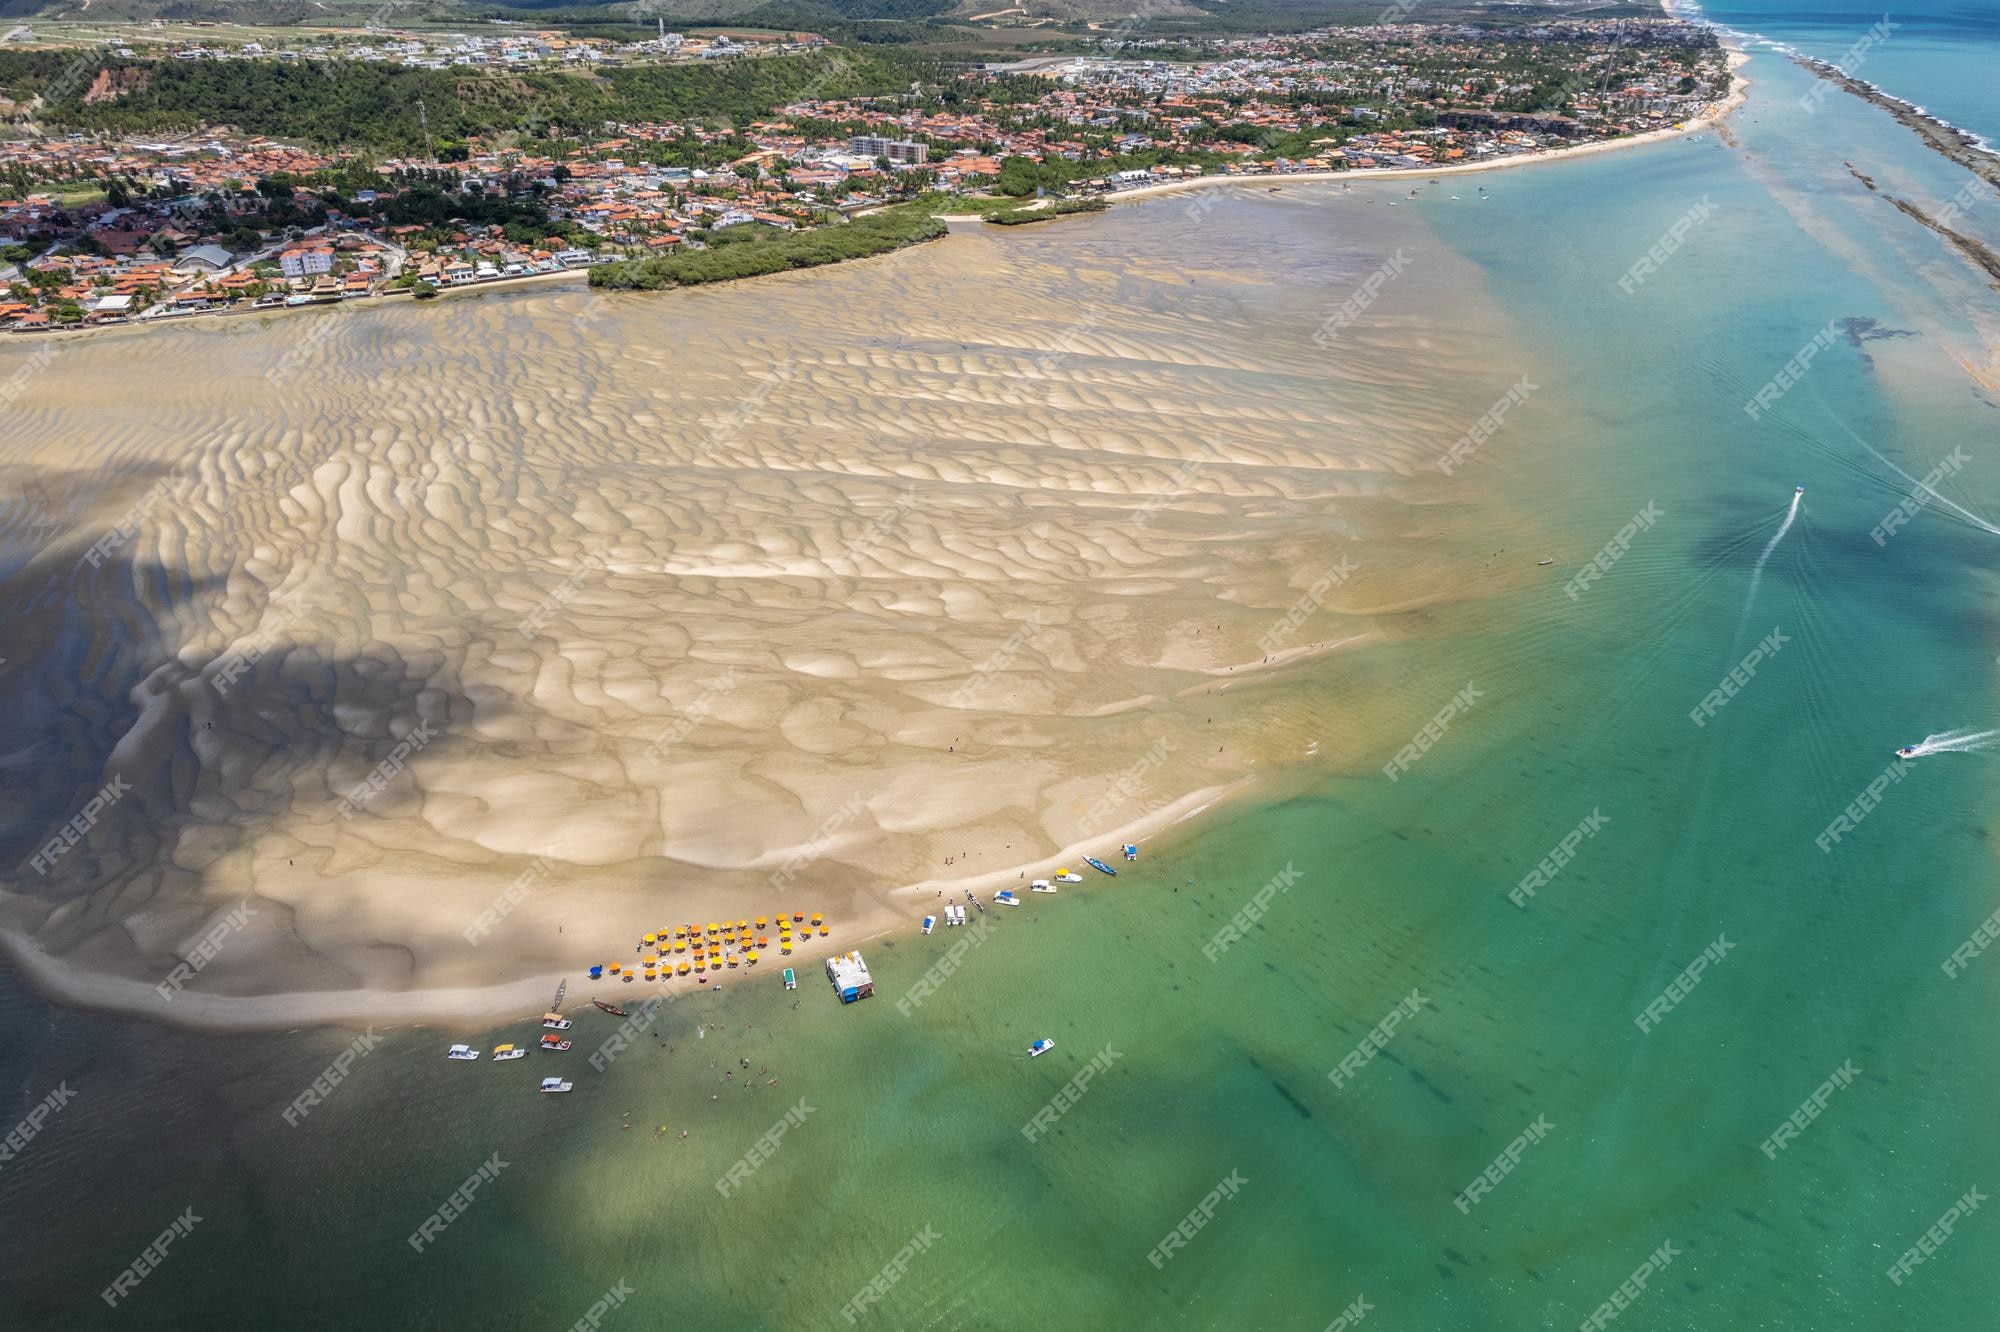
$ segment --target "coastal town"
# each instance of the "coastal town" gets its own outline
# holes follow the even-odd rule
[[[688,118],[475,134],[445,150],[379,155],[365,145],[310,145],[221,125],[189,134],[114,137],[44,125],[0,145],[1,329],[27,332],[438,291],[590,268],[604,262],[692,252],[742,239],[835,226],[893,205],[977,196],[1079,198],[1174,181],[1494,163],[1688,124],[1714,106],[1730,87],[1722,53],[1708,29],[1668,20],[1568,22],[1508,30],[1402,25],[1208,41],[1189,59],[1132,58],[1134,51],[967,66],[892,93],[796,96],[741,122]],[[554,32],[468,38],[367,33],[336,46],[340,59],[472,67],[491,62],[616,58],[621,52],[571,44]],[[111,66],[93,74],[84,101],[116,100],[124,76]],[[850,68],[839,50],[814,55],[828,89]],[[646,53],[681,59],[691,43],[662,29]],[[769,52],[816,50],[821,39],[798,33]],[[288,53],[236,46],[228,59],[283,59]],[[224,58],[215,49],[182,46],[168,60]],[[690,59],[714,59],[718,43],[704,41]],[[291,55],[326,60],[326,49],[302,46]]]

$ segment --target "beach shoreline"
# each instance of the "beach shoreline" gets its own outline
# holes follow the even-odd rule
[[[1715,127],[1745,103],[1750,81],[1738,72],[1751,58],[1723,37],[1733,78],[1729,95],[1693,119],[1678,126],[1561,149],[1521,154],[1498,159],[1440,166],[1222,176],[1204,176],[1141,186],[1103,196],[1115,204],[1206,188],[1265,186],[1274,188],[1293,183],[1362,182],[1381,180],[1431,179],[1448,175],[1461,175],[1546,165],[1672,141]]]
[[[558,986],[573,980],[584,983],[563,1002],[562,1011],[577,1011],[592,1002],[587,962],[487,986],[442,986],[395,990],[364,986],[338,990],[283,991],[257,995],[227,995],[171,986],[163,981],[83,966],[51,954],[37,939],[0,927],[0,959],[36,994],[67,1007],[199,1031],[249,1033],[315,1026],[350,1028],[428,1028],[470,1036],[513,1022],[532,1020],[547,1009]],[[825,913],[837,933],[822,940],[806,930],[796,957],[770,953],[765,966],[719,979],[675,976],[654,982],[637,997],[672,1001],[773,981],[787,966],[817,976],[826,956],[915,931],[926,902],[964,902],[967,891],[983,893],[1013,886],[1023,893],[1030,878],[1052,878],[1061,867],[1083,867],[1083,857],[1113,844],[1146,845],[1252,788],[1253,778],[1188,793],[1164,807],[1021,866],[951,877],[933,877],[888,890],[900,909],[891,915],[877,910],[844,919]],[[632,996],[622,981],[603,980],[608,994]]]
[[[349,971],[363,982],[350,988],[325,989],[324,980],[295,991],[226,994],[193,988],[176,991],[170,1001],[158,992],[166,966],[146,971],[163,955],[154,947],[150,962],[136,961],[115,969],[68,948],[65,956],[47,949],[37,937],[10,926],[0,930],[0,954],[32,989],[64,1005],[205,1030],[252,1031],[307,1026],[436,1026],[457,1031],[482,1030],[533,1015],[564,977],[579,978],[596,961],[624,960],[581,937],[573,947],[584,956],[573,965],[552,970],[548,942],[515,950],[529,974],[487,985],[456,982],[466,979],[470,967],[461,966],[440,980],[403,988],[383,984],[381,974]],[[815,971],[826,952],[865,945],[889,935],[914,934],[926,900],[936,901],[939,894],[962,897],[967,889],[980,892],[1005,886],[1020,888],[1027,878],[1050,877],[1058,865],[1078,865],[1086,849],[1102,855],[1122,842],[1139,843],[1164,835],[1263,784],[1273,774],[1231,772],[1225,781],[1213,777],[1122,826],[1095,832],[1088,839],[1053,833],[1062,850],[956,876],[842,867],[835,881],[868,880],[876,885],[851,889],[851,900],[819,902],[835,933],[788,963]],[[1391,169],[1366,173],[1316,173],[1246,179],[1204,178],[1139,188],[1111,197],[1124,202],[1214,185],[1273,184],[1456,174],[1544,163],[1683,137],[1716,123],[1744,102],[1748,83],[1738,76],[1729,96],[1701,118],[1669,131],[1588,145],[1574,150],[1431,169]],[[244,871],[241,886],[253,900],[270,902],[282,911],[318,914],[337,909],[338,893],[315,904],[311,894],[289,883],[273,883],[261,889],[254,874]],[[1168,658],[1143,663],[1218,679],[1226,675],[1247,682],[1261,673],[1256,658],[1226,665],[1227,659]],[[248,956],[231,959],[232,985],[242,987],[267,982],[281,985],[290,973],[290,959],[282,959],[272,945],[272,956],[251,966]],[[760,873],[811,842],[797,839],[760,859],[710,862],[675,846],[662,854],[695,867],[710,865]],[[659,918],[710,917],[705,889],[661,908]],[[1087,771],[1077,767],[1055,777],[1055,785],[1041,793],[1044,811],[1054,806],[1056,793],[1075,794],[1071,788]],[[1318,644],[1286,647],[1269,663],[1272,671],[1328,649]],[[360,895],[366,867],[337,882],[338,891]],[[691,981],[678,978],[658,993],[676,997],[697,991]],[[980,853],[986,866],[993,866],[999,843],[996,836]],[[490,952],[490,961],[503,967],[514,955],[497,945]],[[769,981],[763,973],[725,978],[725,989],[748,980]],[[967,814],[964,824],[977,840],[984,816]],[[345,955],[306,953],[314,964],[346,960]],[[538,275],[520,281],[578,278],[579,272]],[[952,804],[951,792],[931,793],[938,810]],[[448,940],[465,921],[454,918],[443,932]],[[897,792],[883,793],[884,808],[893,812]],[[299,842],[300,854],[322,850],[310,840]],[[850,897],[846,886],[827,894],[838,899]],[[183,949],[198,936],[179,931]],[[240,317],[223,314],[191,317],[192,320]],[[120,332],[131,328],[98,328],[80,332]],[[485,286],[447,291],[453,297]],[[367,306],[387,303],[382,297],[363,301]],[[1732,71],[1742,62],[1732,51]],[[845,264],[833,266],[829,274],[845,269]],[[366,891],[390,892],[388,885]],[[611,886],[637,889],[638,883]]]

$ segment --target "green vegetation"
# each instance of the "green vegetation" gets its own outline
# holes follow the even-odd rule
[[[1022,207],[992,212],[984,220],[999,225],[1020,225],[1051,220],[1073,214],[1104,212],[1107,207],[1106,201],[1101,195],[1087,198],[1051,201],[1038,208]]]
[[[632,260],[592,268],[588,280],[593,287],[645,290],[702,284],[823,265],[882,254],[943,235],[948,228],[925,206],[910,203],[841,224],[799,232],[747,227],[728,229],[748,233],[745,239],[730,238],[728,242],[702,251]]]
[[[554,72],[491,73],[474,70],[424,70],[373,62],[322,64],[269,61],[100,61],[98,67],[122,71],[134,86],[114,99],[87,105],[81,100],[92,78],[62,75],[74,52],[0,51],[0,95],[18,100],[53,91],[57,99],[39,114],[50,125],[124,135],[183,132],[218,126],[332,147],[362,145],[396,153],[420,152],[425,147],[417,103],[423,100],[439,158],[463,157],[465,139],[513,131],[533,137],[593,130],[608,121],[738,122],[767,115],[772,107],[805,95],[829,97],[903,89],[928,66],[919,61],[842,53],[744,59],[709,65],[643,65],[612,70],[601,76]]]

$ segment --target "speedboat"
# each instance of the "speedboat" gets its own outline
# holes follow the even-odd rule
[[[1054,1048],[1054,1041],[1049,1038],[1041,1038],[1034,1042],[1028,1050],[1029,1057],[1038,1057]]]
[[[446,1058],[457,1061],[470,1061],[477,1060],[480,1056],[480,1052],[462,1044],[450,1046]]]
[[[1082,876],[1074,873],[1065,868],[1058,871],[1054,881],[1060,883],[1079,883],[1083,882]]]
[[[921,928],[924,935],[929,935],[933,932],[936,922],[936,917],[933,915],[926,915],[923,919]]]
[[[1805,487],[1802,485],[1795,485],[1795,494],[1801,494],[1805,493]]]
[[[556,1077],[542,1079],[538,1091],[545,1093],[569,1093],[572,1089],[572,1083]]]
[[[1007,905],[1011,907],[1020,905],[1020,899],[1016,898],[1011,889],[1003,889],[996,894],[994,901],[996,905]]]
[[[1085,857],[1085,862],[1093,868],[1098,870],[1106,875],[1115,877],[1118,872],[1103,862],[1093,857]]]
[[[496,1062],[518,1059],[525,1056],[526,1051],[512,1044],[504,1044],[494,1047],[492,1059]]]
[[[1902,758],[1910,758],[1916,756],[1917,750],[1916,745],[1909,745],[1898,748],[1895,752],[1897,757]]]

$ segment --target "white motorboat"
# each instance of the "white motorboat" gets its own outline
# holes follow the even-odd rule
[[[1082,876],[1063,868],[1055,877],[1055,883],[1079,883],[1083,882]]]
[[[1013,893],[1011,889],[1002,889],[996,895],[993,902],[997,905],[1006,905],[1012,907],[1018,906],[1022,903]]]
[[[1038,893],[1055,893],[1059,891],[1047,880],[1038,879],[1031,883],[1031,891]]]
[[[1029,1057],[1037,1057],[1053,1049],[1055,1044],[1051,1038],[1041,1038],[1034,1042],[1028,1050]]]
[[[923,918],[922,925],[922,933],[927,936],[932,933],[936,923],[936,917],[933,915],[927,915]]]
[[[477,1060],[480,1056],[480,1052],[462,1044],[450,1046],[446,1058],[458,1061],[470,1061]]]

